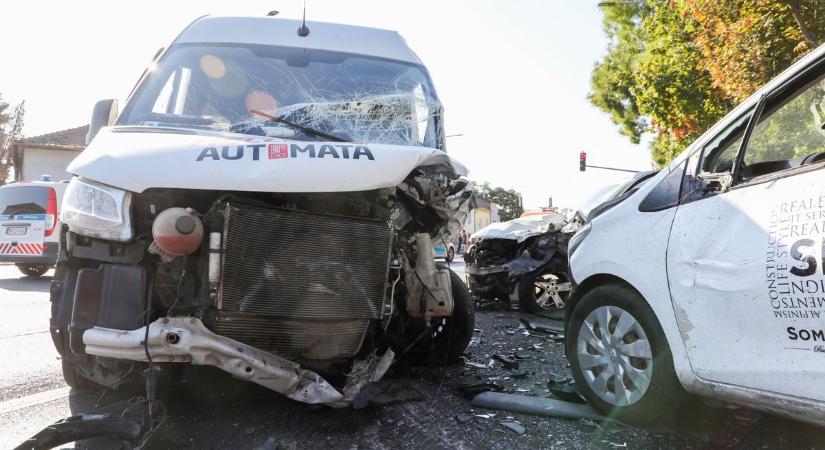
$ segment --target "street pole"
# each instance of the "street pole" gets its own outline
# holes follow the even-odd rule
[[[606,167],[602,166],[586,165],[585,167],[591,168],[595,168],[599,169],[608,170],[618,171],[636,173],[640,171],[636,170],[624,169],[618,168]]]

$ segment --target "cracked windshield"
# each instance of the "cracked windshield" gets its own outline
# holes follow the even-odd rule
[[[554,2],[282,0],[268,5],[253,0],[180,2],[141,0],[131,3],[126,21],[121,3],[45,1],[3,4],[4,49],[0,85],[0,449],[250,449],[254,450],[357,449],[689,449],[702,450],[825,449],[825,142],[825,0],[655,0]]]
[[[148,82],[139,90],[131,108],[125,111],[119,123],[124,125],[163,126],[218,130],[247,134],[302,139],[317,139],[314,131],[352,141],[436,147],[440,107],[425,68],[414,64],[329,51],[251,45],[247,46],[184,46],[171,50],[152,71]]]

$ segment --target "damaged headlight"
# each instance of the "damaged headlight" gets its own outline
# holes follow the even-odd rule
[[[61,206],[60,219],[72,231],[82,235],[120,241],[129,241],[132,237],[132,229],[129,216],[129,208],[131,201],[131,193],[120,189],[75,178],[73,178],[66,189]]]

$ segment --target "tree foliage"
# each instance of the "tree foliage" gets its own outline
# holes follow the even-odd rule
[[[11,158],[11,144],[22,137],[23,120],[25,113],[25,101],[18,103],[11,112],[7,111],[10,105],[2,100],[2,95],[0,95],[0,185],[6,184],[12,163]]]
[[[517,218],[524,212],[522,204],[522,198],[520,193],[514,190],[500,187],[492,187],[489,182],[480,183],[472,182],[471,184],[475,197],[485,199],[491,201],[497,204],[499,208],[499,216],[502,221],[507,221]]]
[[[654,135],[651,150],[654,160],[661,165],[666,164],[732,108],[800,57],[821,43],[820,30],[825,29],[825,2],[812,0],[649,0],[636,2],[606,2],[604,8],[604,28],[609,41],[608,54],[594,67],[591,78],[590,102],[606,112],[632,142],[638,143],[645,132]]]

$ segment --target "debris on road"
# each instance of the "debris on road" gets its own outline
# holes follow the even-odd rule
[[[49,449],[84,439],[97,438],[108,438],[116,440],[127,446],[121,448],[142,448],[163,423],[166,417],[166,411],[162,404],[156,401],[142,398],[133,398],[128,400],[103,407],[94,412],[76,415],[62,419],[48,426],[18,446],[14,450],[34,450]]]
[[[500,425],[513,431],[520,435],[525,434],[526,430],[522,425],[517,422],[507,421],[503,421],[499,423]]]
[[[474,416],[471,414],[459,414],[455,416],[455,418],[459,423],[464,424],[468,423],[472,420]]]
[[[574,403],[585,404],[586,401],[581,394],[572,379],[561,380],[551,379],[548,383],[548,387],[551,393],[557,398],[564,401]]]
[[[468,383],[458,387],[458,390],[468,399],[472,399],[484,392],[488,392],[492,391],[499,392],[503,391],[504,387],[500,384],[489,381],[484,381],[480,382]]]
[[[422,400],[426,398],[425,394],[409,380],[403,379],[385,379],[367,385],[359,391],[354,398],[352,404],[353,409],[359,410],[365,408],[369,405],[385,405],[393,403]]]
[[[552,399],[520,395],[491,392],[485,392],[476,396],[471,402],[472,406],[494,409],[500,409],[523,413],[550,416],[603,421],[608,419],[589,406]]]
[[[563,334],[565,331],[563,322],[554,320],[541,319],[537,317],[530,317],[523,315],[520,318],[521,323],[529,330],[541,333],[552,334]]]
[[[519,363],[513,359],[504,356],[499,354],[494,354],[493,359],[502,363],[506,369],[518,370],[519,366]]]

